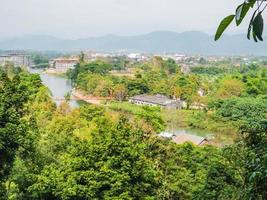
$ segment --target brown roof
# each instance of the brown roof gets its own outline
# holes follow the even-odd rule
[[[196,145],[203,145],[208,143],[208,140],[205,138],[199,136],[187,134],[178,134],[177,136],[173,137],[173,141],[177,144],[182,144],[186,142],[190,142]]]

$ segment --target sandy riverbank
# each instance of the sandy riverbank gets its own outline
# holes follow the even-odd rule
[[[49,74],[59,75],[63,75],[66,74],[66,71],[56,70],[58,69],[48,68],[50,69],[46,69],[44,72],[44,73]]]
[[[112,98],[110,97],[98,97],[86,94],[84,91],[77,89],[73,89],[72,92],[72,96],[78,100],[81,100],[86,102],[89,103],[97,105],[98,105],[102,104],[100,103],[106,100],[112,100]]]

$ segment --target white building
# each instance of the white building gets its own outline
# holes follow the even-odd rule
[[[135,61],[144,61],[149,59],[148,56],[145,55],[140,53],[130,53],[126,55],[128,59]]]
[[[5,65],[7,63],[12,63],[17,67],[29,67],[30,65],[30,56],[28,55],[21,54],[17,54],[13,53],[15,54],[0,55],[0,65]]]
[[[73,69],[75,66],[79,61],[79,59],[77,58],[58,58],[54,59],[51,63],[53,65],[50,67],[55,68],[56,71],[59,72],[65,73],[66,72],[70,69]]]

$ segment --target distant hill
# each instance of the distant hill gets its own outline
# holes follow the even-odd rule
[[[167,52],[165,53],[175,52],[189,54],[198,54],[221,55],[267,55],[267,38],[265,38],[265,42],[254,43],[256,42],[246,40],[246,35],[241,34],[239,35],[224,35],[219,42],[214,42],[213,36],[207,34],[202,32],[193,31],[180,33],[165,31],[157,31],[145,35],[129,36],[125,36],[109,35],[101,37],[92,37],[84,39],[72,40],[66,40],[48,36],[30,36],[20,37],[2,41],[0,41],[0,50],[42,50],[65,51],[95,50],[100,51],[121,51],[119,50],[131,51],[155,53],[160,53]]]

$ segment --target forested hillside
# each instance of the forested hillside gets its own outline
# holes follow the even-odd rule
[[[116,110],[110,110],[103,106],[85,105],[75,109],[70,108],[67,102],[56,107],[47,88],[42,85],[39,75],[32,74],[10,66],[1,69],[0,96],[0,180],[1,184],[0,199],[135,199],[266,199],[266,153],[267,129],[266,68],[257,67],[253,70],[249,68],[239,69],[231,75],[224,73],[215,79],[214,89],[207,90],[210,94],[209,107],[205,110],[196,112],[191,120],[191,124],[200,124],[196,120],[202,121],[208,117],[212,120],[222,121],[226,124],[230,123],[238,129],[239,139],[231,145],[222,147],[210,146],[199,147],[189,143],[178,145],[170,141],[159,138],[157,134],[165,125],[161,115],[157,115],[157,109],[144,107],[142,114],[129,116],[127,113]],[[144,65],[134,79],[116,78],[109,75],[110,65],[101,63],[80,63],[70,75],[77,86],[91,93],[105,95],[111,89],[97,89],[89,83],[91,79],[96,79],[100,86],[111,84],[114,88],[125,87],[127,91],[127,96],[147,92],[155,93],[164,92],[168,95],[173,95],[170,90],[168,80],[173,81],[177,97],[192,99],[199,86],[207,82],[204,77],[210,77],[209,72],[203,77],[199,75],[207,71],[198,69],[194,74],[184,75],[179,72],[179,67],[170,61],[162,65],[156,65],[161,61],[158,57],[152,65]],[[156,81],[158,87],[153,86]],[[149,80],[147,71],[150,75]]]

